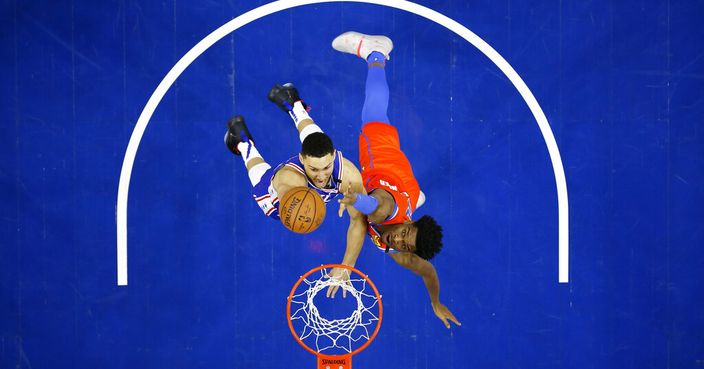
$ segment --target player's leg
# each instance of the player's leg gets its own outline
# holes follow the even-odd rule
[[[381,122],[390,124],[387,113],[389,98],[389,90],[385,72],[385,68],[386,62],[393,47],[393,43],[388,37],[382,36],[372,36],[354,32],[345,32],[334,39],[332,44],[333,48],[339,51],[356,55],[367,61],[368,69],[365,90],[365,99],[362,111],[362,125],[371,122]]]
[[[302,143],[309,134],[316,132],[323,132],[321,128],[311,119],[308,113],[310,109],[308,105],[304,103],[301,99],[297,90],[294,85],[290,83],[282,85],[275,85],[270,91],[268,95],[269,100],[273,102],[283,110],[288,113],[294,122],[299,133],[299,138]]]
[[[243,116],[237,116],[227,121],[228,130],[225,136],[225,143],[229,150],[234,154],[242,157],[244,163],[248,173],[248,176],[253,187],[253,197],[260,209],[268,216],[277,219],[278,213],[276,206],[278,199],[272,197],[268,190],[270,184],[271,174],[271,166],[266,162],[258,151],[254,143],[253,138],[244,122]],[[264,176],[268,180],[262,180]]]
[[[339,51],[356,55],[367,62],[368,68],[365,89],[365,99],[362,111],[362,134],[360,134],[360,166],[365,167],[373,167],[374,163],[369,134],[375,131],[379,126],[373,128],[364,126],[371,122],[381,122],[391,125],[387,113],[389,98],[389,90],[385,72],[386,61],[389,60],[389,55],[393,48],[393,43],[387,36],[374,36],[353,32],[345,32],[334,39],[332,43],[333,48]],[[385,133],[383,139],[386,143],[400,146],[395,131],[391,135],[386,128],[382,128]],[[425,194],[420,189],[415,208],[422,206],[425,202],[426,198]],[[402,156],[408,172],[411,173],[410,164],[401,152],[399,156],[393,159],[397,160]],[[372,137],[373,140],[378,141],[379,137]]]
[[[251,134],[245,124],[243,116],[236,116],[227,122],[228,130],[225,135],[225,143],[229,150],[234,154],[242,157],[244,163],[252,186],[256,186],[260,181],[265,172],[272,167],[266,162],[258,151],[255,145]]]
[[[381,122],[390,124],[387,113],[389,98],[389,89],[386,77],[385,70],[386,58],[380,51],[373,51],[366,59],[368,67],[365,89],[365,99],[362,111],[362,124],[369,122]]]

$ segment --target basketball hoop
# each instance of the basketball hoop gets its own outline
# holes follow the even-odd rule
[[[292,334],[299,344],[318,358],[318,369],[351,369],[351,357],[366,348],[376,336],[381,325],[382,313],[381,296],[372,281],[358,270],[352,267],[339,264],[328,264],[314,268],[299,278],[289,294],[286,308],[288,324]],[[321,297],[326,300],[318,300],[318,304],[325,303],[334,304],[337,299],[325,299],[325,291],[331,286],[336,286],[350,294],[354,301],[355,308],[346,318],[325,317],[321,315],[322,310],[316,304],[315,297],[322,291]],[[330,272],[335,268],[346,269],[349,274],[349,281],[330,277]],[[338,300],[338,305],[342,300]]]

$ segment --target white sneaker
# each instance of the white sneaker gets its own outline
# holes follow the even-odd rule
[[[393,44],[392,40],[385,36],[377,35],[368,35],[349,31],[338,36],[332,41],[332,46],[335,50],[356,55],[366,60],[366,59],[372,52],[377,51],[383,54],[387,60],[390,59],[389,55],[393,48]]]

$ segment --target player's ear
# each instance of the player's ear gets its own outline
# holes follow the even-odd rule
[[[299,160],[302,164],[303,162],[304,155],[303,157],[303,155],[299,153],[298,156],[299,156]]]

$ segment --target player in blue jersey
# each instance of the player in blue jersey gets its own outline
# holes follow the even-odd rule
[[[413,222],[412,213],[426,200],[413,173],[410,163],[401,149],[397,129],[391,124],[387,115],[389,92],[385,72],[386,62],[393,47],[392,41],[384,36],[370,36],[355,32],[346,32],[336,37],[332,44],[333,48],[341,52],[354,54],[368,63],[364,105],[362,109],[362,126],[359,138],[359,160],[364,185],[368,194],[347,188],[341,201],[340,216],[343,211],[342,206],[355,212],[361,212],[367,216],[369,236],[377,247],[386,252],[399,264],[422,277],[429,294],[434,313],[450,329],[450,322],[461,325],[454,315],[439,299],[440,284],[435,267],[428,261],[442,248],[442,230],[432,217],[426,215]],[[357,244],[349,244],[345,254],[358,255],[360,250],[349,250]],[[344,270],[334,270],[331,274],[335,277],[345,278]],[[328,288],[328,295],[334,297],[337,288]]]
[[[228,129],[225,135],[225,144],[232,153],[242,158],[247,170],[250,181],[253,187],[253,197],[265,215],[279,220],[278,209],[279,200],[292,188],[306,186],[315,190],[326,203],[339,196],[341,188],[353,188],[357,191],[364,191],[361,175],[355,165],[345,158],[339,150],[335,150],[332,141],[309,116],[307,105],[302,101],[296,88],[291,84],[273,86],[267,97],[291,117],[298,131],[302,149],[299,155],[290,158],[273,169],[263,158],[255,146],[253,137],[241,116],[237,116],[227,121]],[[347,235],[347,245],[353,249],[360,248],[365,238],[366,224],[365,216],[358,212],[351,212]],[[348,259],[353,257],[356,261],[356,255],[349,255]]]

